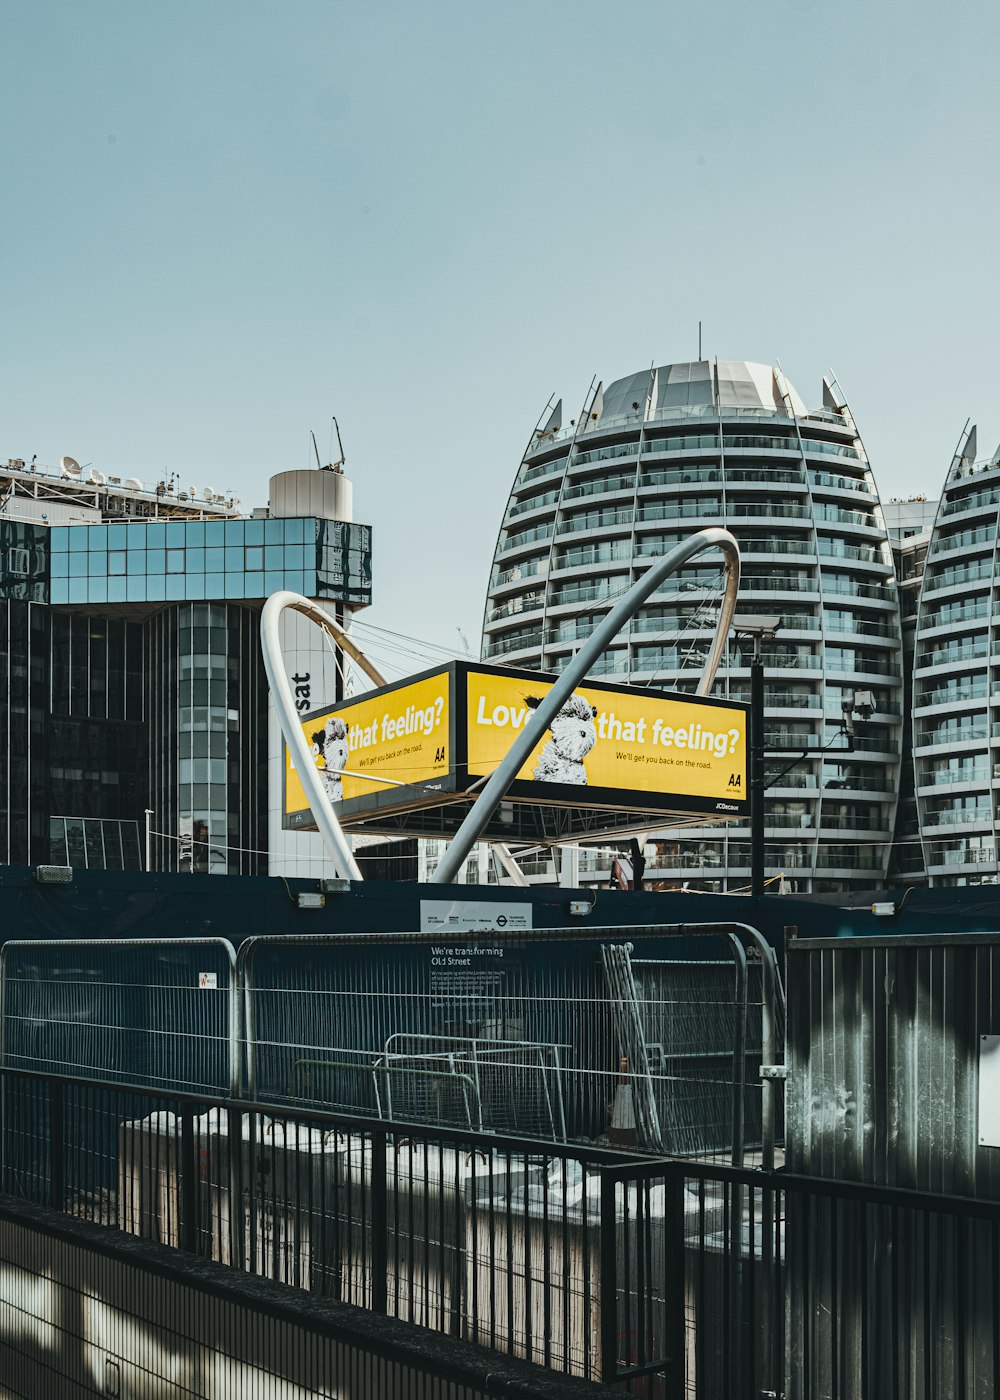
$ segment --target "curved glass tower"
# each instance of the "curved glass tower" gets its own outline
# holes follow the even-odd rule
[[[995,780],[1000,774],[1000,757],[995,746],[1000,734],[1000,642],[991,621],[1000,574],[996,553],[1000,500],[1000,447],[988,462],[976,463],[976,429],[964,429],[938,507],[924,568],[914,644],[913,699],[914,772],[920,833],[928,879],[934,885],[966,883],[997,876],[997,792]]]
[[[878,885],[888,866],[901,751],[901,639],[898,600],[886,527],[869,463],[848,407],[835,383],[824,381],[824,408],[809,411],[778,368],[739,361],[700,361],[655,367],[589,392],[579,417],[564,425],[561,401],[534,432],[516,476],[498,539],[486,606],[482,655],[489,662],[558,672],[606,608],[659,555],[700,527],[724,524],[737,536],[744,560],[739,612],[781,616],[782,628],[773,643],[765,643],[767,743],[788,755],[769,757],[766,871],[801,892]],[[664,688],[693,689],[712,633],[720,577],[713,563],[700,561],[667,580],[591,673]],[[646,877],[685,881],[693,888],[736,889],[749,883],[749,832],[743,823],[672,831],[659,840]],[[848,752],[840,734],[844,708],[859,691],[871,691],[877,711]],[[732,646],[715,691],[749,699],[749,659]]]

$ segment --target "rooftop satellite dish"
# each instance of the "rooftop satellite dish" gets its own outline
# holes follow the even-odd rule
[[[203,498],[206,502],[210,502],[214,500],[214,489],[209,486],[203,487]]]
[[[71,456],[62,456],[60,460],[60,467],[63,476],[73,478],[79,478],[82,472],[82,468],[79,462]]]
[[[127,477],[124,482],[124,487],[134,490],[143,490],[143,484],[140,479],[133,477]]]
[[[89,475],[89,480],[92,484],[99,485],[105,484],[105,475],[96,468],[91,468]]]

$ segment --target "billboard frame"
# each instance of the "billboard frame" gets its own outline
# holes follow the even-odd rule
[[[470,675],[496,676],[550,689],[559,677],[527,669],[492,666],[481,662],[453,659],[372,691],[311,710],[298,718],[303,726],[325,719],[375,697],[388,697],[419,682],[441,676],[449,698],[447,722],[448,772],[423,782],[396,786],[336,802],[337,818],[345,830],[363,826],[369,832],[450,839],[491,773],[469,772],[468,688]],[[638,787],[574,786],[515,777],[503,796],[507,819],[493,820],[483,833],[484,840],[558,844],[573,840],[596,840],[674,825],[749,819],[750,810],[748,741],[741,760],[743,777],[742,795],[727,802],[714,796],[653,792]],[[744,736],[749,739],[750,704],[746,702],[646,687],[627,687],[588,677],[577,688],[612,695],[631,694],[641,698],[737,712],[743,716]],[[315,830],[315,820],[309,809],[288,813],[287,761],[283,770],[284,826],[293,830]],[[523,808],[534,808],[539,819],[529,821]]]

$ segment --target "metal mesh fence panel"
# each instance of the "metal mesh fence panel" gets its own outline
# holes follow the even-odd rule
[[[211,939],[162,942],[84,941],[7,942],[0,953],[0,1044],[3,1065],[199,1092],[226,1092],[238,1078],[238,1048],[233,1018],[235,953],[227,941]]]
[[[366,940],[295,937],[254,940],[241,955],[247,1014],[247,1049],[251,1090],[260,1097],[404,1121],[427,1122],[564,1140],[602,1140],[646,1150],[729,1157],[761,1141],[761,1103],[757,1067],[761,1061],[761,964],[735,955],[727,938],[677,938],[631,930],[628,943],[607,930],[576,939],[472,936],[449,942],[404,937]]]

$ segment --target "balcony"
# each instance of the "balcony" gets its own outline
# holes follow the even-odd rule
[[[521,471],[516,486],[521,487],[557,472],[561,473],[565,468],[567,459],[565,453],[558,457],[543,463],[533,465]]]
[[[987,684],[983,681],[979,684],[962,687],[942,687],[932,690],[917,692],[914,703],[914,710],[942,704],[955,704],[986,699],[988,694]]]
[[[820,587],[823,594],[850,597],[862,597],[877,602],[892,603],[896,601],[895,589],[890,583],[880,584],[850,580],[845,580],[832,576],[824,571],[830,566],[821,563]]]
[[[810,470],[810,476],[813,487],[822,490],[840,490],[874,496],[869,484],[864,478],[853,478],[820,470]]]
[[[542,646],[542,631],[540,627],[527,632],[512,634],[498,638],[489,642],[485,650],[485,655],[487,659],[508,654],[512,652],[530,649],[535,651]]]
[[[934,829],[947,826],[977,824],[992,824],[992,806],[973,808],[951,809],[935,812],[926,813],[922,825],[924,829]]]
[[[870,530],[877,530],[881,532],[882,528],[871,512],[839,508],[817,503],[814,514],[817,521],[839,524],[852,528],[862,528]]]
[[[848,545],[837,539],[820,535],[817,542],[817,552],[824,559],[842,559],[874,564],[885,564],[882,547],[870,545]]]
[[[798,592],[818,594],[819,588],[816,580],[797,576],[777,575],[770,575],[763,577],[749,577],[745,575],[741,577],[741,592],[762,592],[773,593]]]
[[[632,525],[634,517],[632,509],[627,510],[587,512],[561,520],[556,527],[555,534],[559,536],[595,529],[609,529]]]
[[[930,552],[930,557],[935,558],[940,555],[958,549],[968,549],[981,545],[985,546],[994,544],[996,533],[995,526],[990,526],[967,530],[948,536],[939,536],[935,542]]]
[[[634,440],[629,442],[610,445],[577,453],[572,459],[572,467],[574,471],[580,467],[589,464],[602,461],[624,458],[636,457],[638,452],[638,442]]]
[[[917,736],[915,743],[915,750],[939,747],[955,744],[962,745],[985,741],[990,737],[988,727],[984,724],[974,726],[941,728],[925,732]],[[994,733],[1000,735],[1000,725],[993,725]]]
[[[613,477],[594,479],[566,488],[562,498],[566,501],[585,497],[622,491],[633,491],[635,487],[635,480],[634,476],[617,475]]]
[[[498,604],[489,610],[486,620],[488,624],[529,613],[541,609],[544,604],[544,598],[541,591],[537,591],[530,594],[518,595],[502,603]]]
[[[719,518],[722,514],[722,505],[718,498],[695,501],[664,502],[645,505],[641,505],[636,518],[640,522],[655,522],[678,519]]]
[[[917,776],[917,787],[922,789],[932,787],[960,784],[985,784],[991,781],[991,769],[986,763],[963,768],[926,771]]]
[[[937,573],[928,571],[923,586],[924,592],[928,594],[943,589],[992,578],[992,558],[969,565],[959,565],[944,569]]]
[[[777,538],[738,536],[741,552],[749,554],[754,553],[768,555],[792,555],[809,558],[815,556],[816,552],[811,533],[803,532],[801,539],[789,540]]]
[[[560,494],[558,490],[552,490],[542,495],[515,502],[508,510],[507,518],[512,519],[532,511],[538,510],[551,505],[558,501]]]
[[[840,656],[828,653],[823,663],[824,670],[832,673],[875,674],[897,679],[901,676],[899,669],[888,656]]]
[[[978,509],[989,509],[1000,510],[1000,491],[993,489],[972,492],[963,496],[950,498],[942,504],[940,513],[943,518]]]
[[[499,571],[494,575],[491,585],[492,589],[500,588],[511,583],[520,582],[533,577],[544,577],[548,570],[548,555],[541,559],[529,559],[508,568]]]
[[[923,651],[917,654],[915,660],[915,668],[942,666],[972,660],[984,660],[990,655],[988,639],[983,640],[974,644],[956,645]]]
[[[502,541],[498,550],[498,554],[506,553],[522,547],[533,542],[550,539],[553,532],[552,524],[548,523],[508,536]]]
[[[776,503],[761,501],[740,501],[727,503],[725,514],[727,519],[753,518],[800,519],[810,519],[812,514],[808,507],[794,503]]]
[[[719,482],[723,478],[719,467],[698,467],[692,466],[681,468],[658,468],[641,473],[639,480],[639,488],[693,484],[705,482]]]
[[[885,638],[894,641],[899,641],[899,630],[883,622],[856,619],[846,620],[837,617],[831,613],[824,617],[823,628],[824,632]]]
[[[806,486],[806,481],[801,471],[783,468],[770,468],[763,464],[759,467],[727,467],[726,480],[728,485],[745,484],[749,486],[773,484],[782,484],[800,486]]]

